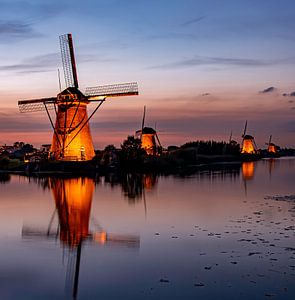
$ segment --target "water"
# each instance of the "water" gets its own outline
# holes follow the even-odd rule
[[[215,299],[293,299],[295,295],[295,246],[294,235],[295,199],[291,197],[275,199],[271,196],[295,195],[294,187],[295,159],[279,159],[247,163],[241,167],[223,168],[185,176],[158,177],[149,175],[125,176],[121,178],[114,176],[93,179],[87,178],[56,179],[52,178],[30,178],[14,175],[0,175],[0,299]]]

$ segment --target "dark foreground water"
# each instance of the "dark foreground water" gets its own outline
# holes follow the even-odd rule
[[[261,161],[227,169],[207,171],[184,177],[159,177],[148,175],[111,176],[107,178],[90,179],[86,178],[66,179],[42,178],[38,179],[0,175],[0,299],[202,299],[295,299],[295,242],[294,238],[295,200],[295,159],[280,159]]]

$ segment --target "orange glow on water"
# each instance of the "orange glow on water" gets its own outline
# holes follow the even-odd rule
[[[56,180],[52,181],[52,189],[58,213],[60,226],[60,239],[66,244],[71,247],[77,246],[81,241],[89,236],[89,221],[92,199],[94,188],[94,183],[92,179],[86,178],[77,178],[73,179]]]
[[[243,162],[242,165],[242,173],[243,179],[248,180],[252,179],[254,176],[255,165],[254,162]]]
[[[157,181],[157,179],[155,175],[149,174],[144,174],[143,177],[143,185],[146,190],[151,191],[154,187]]]
[[[104,231],[100,232],[95,232],[95,233],[93,237],[94,240],[101,245],[102,245],[106,244],[107,240],[107,233]]]

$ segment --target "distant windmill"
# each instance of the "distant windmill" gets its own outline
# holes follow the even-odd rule
[[[230,133],[229,141],[229,145],[235,145],[233,146],[237,145],[237,142],[232,138],[233,136],[232,130]]]
[[[257,152],[257,147],[253,136],[249,135],[246,134],[247,128],[247,121],[246,121],[244,129],[244,132],[242,136],[243,139],[242,144],[241,153],[244,154],[256,154]]]
[[[232,141],[232,131],[231,130],[229,141],[229,145]]]
[[[157,148],[159,147],[157,146],[162,147],[158,136],[156,130],[150,127],[145,127],[146,105],[144,108],[142,123],[141,129],[136,131],[136,136],[139,136],[141,140],[141,145],[148,155],[153,155],[157,154]],[[158,142],[158,146],[157,145]]]
[[[272,135],[270,135],[269,140],[269,142],[265,144],[268,146],[267,151],[269,153],[274,154],[278,152],[277,149],[278,151],[278,147],[273,143],[272,142]]]
[[[89,122],[98,109],[107,98],[125,96],[138,95],[138,87],[136,82],[129,83],[91,87],[87,88],[84,95],[78,88],[78,83],[72,36],[71,34],[66,34],[59,37],[64,74],[66,85],[66,89],[62,91],[55,97],[18,101],[19,108],[21,113],[28,112],[41,111],[46,110],[51,125],[54,131],[52,145],[50,150],[51,158],[55,160],[63,160],[68,161],[75,160],[79,161],[84,160],[91,160],[95,154],[91,135],[90,131]],[[98,102],[97,106],[88,118],[87,113],[87,105],[91,102]],[[56,118],[55,127],[49,111],[52,108],[55,112]]]

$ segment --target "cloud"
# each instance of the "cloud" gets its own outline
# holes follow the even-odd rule
[[[270,87],[269,87],[259,92],[260,93],[264,93],[262,94],[267,93],[271,93],[275,91],[276,89],[276,88],[272,86]]]
[[[41,72],[45,72],[50,70],[58,65],[58,59],[59,61],[58,53],[49,53],[51,54],[47,54],[33,57],[34,58],[27,59],[20,63],[16,64],[8,65],[4,66],[0,66],[0,71],[14,71],[18,73],[28,73]]]
[[[198,23],[204,19],[206,17],[204,16],[200,16],[202,17],[195,18],[187,21],[181,24],[181,26],[188,26],[193,24]]]
[[[10,42],[14,40],[21,40],[25,39],[41,37],[42,35],[34,30],[31,24],[20,21],[11,21],[3,22],[4,21],[0,22],[0,33],[1,43],[6,42],[4,43]]]
[[[201,66],[205,65],[226,66],[231,66],[252,67],[259,67],[275,65],[286,63],[295,63],[295,59],[291,58],[279,60],[267,60],[255,59],[243,58],[221,57],[210,57],[194,56],[196,57],[180,60],[175,62],[147,67],[147,69],[176,69],[188,67]]]
[[[146,39],[153,40],[164,40],[162,39],[171,40],[192,40],[197,39],[197,36],[193,34],[189,34],[172,32],[167,32],[169,33],[158,34],[148,35],[144,37],[145,41]]]
[[[24,74],[32,73],[36,73],[47,72],[56,69],[60,62],[60,55],[57,51],[56,53],[50,53],[33,57],[26,59],[19,63],[15,64],[0,66],[0,71],[10,71],[15,72],[19,74],[26,73]],[[96,57],[93,55],[89,55],[85,54],[83,55],[79,55],[78,58],[79,63],[91,62],[96,60]],[[106,62],[110,61],[110,59],[101,59],[100,62]]]
[[[51,18],[55,17],[61,13],[67,8],[68,9],[64,3],[42,0],[44,1],[37,1],[33,3],[30,1],[0,1],[0,44],[7,43],[15,42],[23,40],[42,37],[43,35],[36,30],[35,30],[34,26],[39,23]]]
[[[24,19],[24,18],[32,20],[42,20],[53,17],[64,11],[65,8],[70,9],[70,7],[66,7],[66,4],[61,1],[57,2],[58,1],[48,1],[44,0],[40,1],[34,1],[34,3],[31,1],[0,1],[0,5],[1,9],[0,14],[1,19],[7,19],[7,17],[12,16],[19,19]]]

